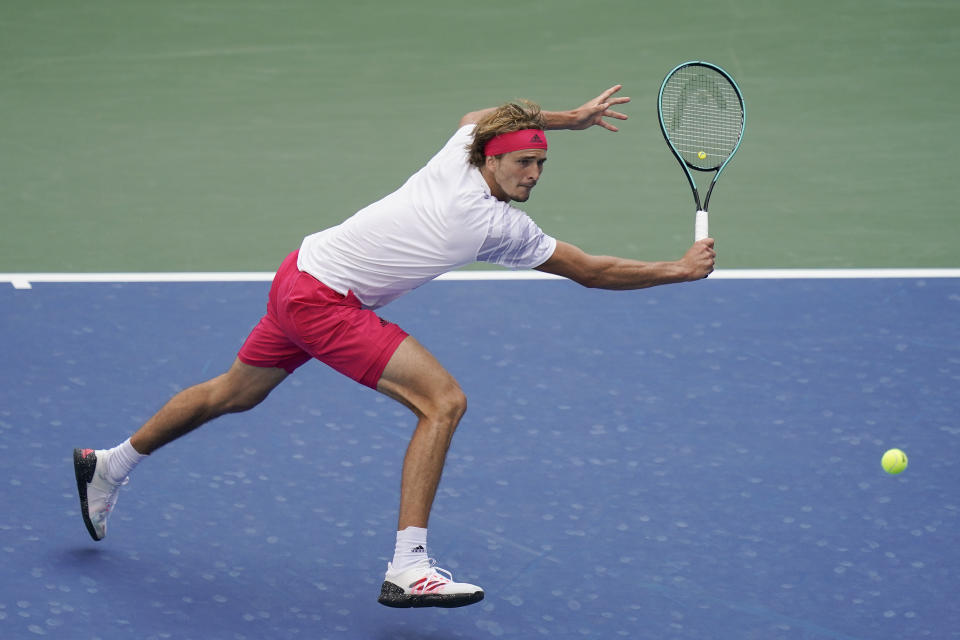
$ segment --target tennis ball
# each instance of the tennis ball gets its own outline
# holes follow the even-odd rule
[[[699,159],[705,159],[707,156],[707,154],[703,151],[701,151],[697,154]]]
[[[905,470],[908,464],[908,459],[905,453],[899,449],[895,448],[887,451],[883,454],[881,462],[882,467],[887,473],[895,475],[900,473]]]

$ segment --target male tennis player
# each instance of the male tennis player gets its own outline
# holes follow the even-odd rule
[[[422,345],[396,325],[379,319],[374,310],[445,272],[477,260],[517,268],[532,268],[566,277],[591,288],[634,289],[705,278],[714,268],[713,239],[696,242],[677,262],[647,262],[591,254],[546,235],[524,212],[509,205],[511,201],[525,202],[540,179],[547,153],[546,130],[599,127],[618,131],[606,118],[625,120],[627,116],[612,109],[630,98],[614,96],[621,88],[618,84],[575,110],[548,112],[525,100],[470,113],[461,118],[459,129],[429,162],[396,191],[331,228],[309,236],[280,266],[271,286],[265,315],[251,332],[231,367],[224,374],[178,393],[127,440],[110,450],[75,449],[74,462],[84,523],[95,541],[105,537],[108,513],[116,506],[119,489],[138,462],[164,445],[223,414],[244,411],[257,405],[296,368],[313,358],[409,407],[418,420],[403,462],[395,554],[387,569],[378,601],[391,607],[462,606],[482,600],[484,593],[479,586],[456,582],[427,555],[428,519],[453,434],[466,409],[466,399],[456,380]]]

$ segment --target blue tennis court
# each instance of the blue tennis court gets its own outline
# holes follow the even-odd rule
[[[442,638],[567,638],[864,640],[960,637],[960,608],[957,604],[960,422],[956,415],[960,374],[960,278],[717,280],[631,293],[594,292],[563,281],[435,282],[382,310],[432,350],[464,386],[471,404],[453,444],[431,523],[431,551],[456,577],[485,587],[484,602],[457,610],[390,610],[375,601],[393,543],[401,457],[414,423],[408,410],[311,362],[251,413],[224,417],[158,452],[138,469],[122,493],[105,542],[91,542],[79,517],[71,460],[71,448],[111,446],[134,430],[176,391],[225,369],[264,305],[268,283],[34,284],[33,289],[0,288],[4,367],[0,371],[0,442],[7,464],[0,532],[4,577],[0,591],[0,635],[4,638],[348,638],[438,640]],[[883,473],[879,456],[893,446],[909,454],[911,467],[899,477]]]

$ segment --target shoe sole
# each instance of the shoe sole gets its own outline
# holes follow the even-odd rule
[[[402,588],[385,580],[382,586],[378,602],[386,606],[396,608],[421,608],[430,607],[453,608],[465,606],[481,601],[484,597],[484,591],[479,591],[471,593],[453,594],[406,594]]]
[[[96,455],[92,453],[88,455],[83,454],[84,450],[76,447],[73,454],[74,460],[74,466],[82,517],[88,532],[95,542],[103,538],[98,536],[92,522],[89,517],[87,493],[87,486],[93,479],[96,466]]]

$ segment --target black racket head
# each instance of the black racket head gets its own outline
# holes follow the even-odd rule
[[[716,65],[700,61],[691,61],[678,66],[669,73],[662,84],[658,100],[660,123],[665,139],[678,157],[689,167],[701,171],[719,171],[736,151],[739,146],[744,129],[745,113],[741,92],[729,74]]]

